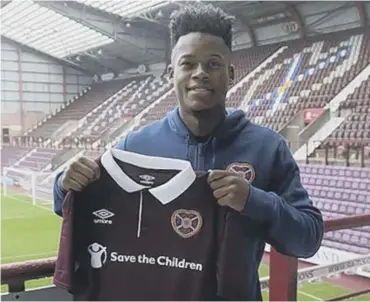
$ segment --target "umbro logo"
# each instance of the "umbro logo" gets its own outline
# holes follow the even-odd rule
[[[141,185],[142,184],[149,185],[153,185],[154,183],[155,177],[154,177],[150,175],[141,175],[139,176],[140,180]]]
[[[115,214],[105,209],[99,209],[101,210],[93,211],[95,212],[91,213],[100,219],[94,219],[94,223],[99,224],[112,224],[112,220],[109,220],[109,218],[113,217]]]

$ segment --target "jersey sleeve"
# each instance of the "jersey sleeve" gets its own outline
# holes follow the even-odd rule
[[[67,290],[72,293],[74,285],[73,283],[74,261],[74,246],[73,242],[74,226],[73,219],[74,221],[74,201],[75,197],[74,192],[68,192],[64,200],[63,207],[63,217],[60,236],[59,243],[59,248],[55,268],[53,281],[56,286]]]

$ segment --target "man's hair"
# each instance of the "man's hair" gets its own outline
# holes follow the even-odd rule
[[[206,5],[202,4],[196,5],[187,5],[172,13],[170,23],[169,25],[171,38],[171,44],[173,48],[181,36],[183,36],[193,32],[199,32],[216,36],[222,38],[230,50],[232,49],[232,33],[233,17],[227,14],[221,9],[217,8],[210,4]]]

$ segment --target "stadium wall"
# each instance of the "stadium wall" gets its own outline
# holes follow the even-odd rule
[[[34,125],[46,115],[54,112],[59,107],[92,83],[92,78],[76,70],[63,66],[49,58],[41,55],[24,50],[20,46],[1,40],[1,119],[3,128],[9,128],[11,135],[18,135],[24,130],[29,128]]]

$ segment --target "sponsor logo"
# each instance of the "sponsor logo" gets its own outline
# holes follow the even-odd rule
[[[97,224],[112,224],[112,220],[108,219],[114,216],[115,214],[105,209],[99,209],[101,210],[94,211],[92,214],[99,218],[98,219],[94,219],[94,223]]]
[[[95,242],[95,243],[90,244],[88,247],[88,252],[90,255],[91,267],[97,269],[101,268],[105,263],[107,259],[107,247]]]
[[[203,220],[199,212],[192,210],[178,209],[172,214],[171,219],[171,224],[175,232],[179,235],[184,238],[188,238],[192,237],[197,234],[200,230],[203,224]]]
[[[244,178],[247,182],[251,183],[254,181],[255,177],[255,171],[252,165],[248,163],[231,163],[227,168],[227,170],[231,171],[239,175]]]
[[[139,176],[140,180],[140,183],[146,185],[153,185],[154,183],[155,177],[148,175],[141,175]]]
[[[123,254],[116,251],[111,251],[108,253],[107,248],[99,243],[95,242],[88,246],[87,250],[90,255],[90,259],[91,267],[95,269],[99,269],[108,263],[112,264],[117,263],[123,264],[148,265],[155,265],[172,268],[177,268],[190,270],[203,271],[203,264],[194,262],[188,260],[184,258],[180,258],[161,255],[155,257],[145,254],[134,255],[132,254]]]

